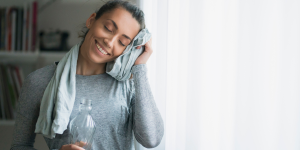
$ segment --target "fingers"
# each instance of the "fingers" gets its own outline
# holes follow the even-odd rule
[[[85,142],[79,141],[81,142],[77,142],[74,144],[80,147],[82,147],[86,145],[86,142]]]
[[[85,150],[81,147],[76,145],[70,145],[72,146],[72,150]]]
[[[152,36],[149,41],[144,45],[146,47],[151,47],[152,43]],[[140,49],[142,46],[138,46],[137,49]]]
[[[58,150],[85,150],[83,148],[73,144],[68,144],[70,145],[64,145]]]
[[[145,45],[150,46],[152,45],[152,36],[150,39]]]

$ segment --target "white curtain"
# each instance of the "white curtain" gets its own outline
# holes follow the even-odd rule
[[[156,101],[164,120],[165,126],[165,133],[163,141],[155,150],[300,150],[300,144],[300,4],[300,0],[141,0],[139,4],[145,13],[147,26],[153,34],[153,44],[154,52],[148,64],[150,82]],[[137,145],[139,150],[145,149]]]

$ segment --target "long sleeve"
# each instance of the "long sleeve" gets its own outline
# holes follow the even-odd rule
[[[35,138],[36,134],[34,132],[35,126],[35,122],[28,119],[21,114],[17,112],[16,116],[15,127],[14,131],[13,140],[11,147],[11,150],[35,150],[33,147],[34,141],[35,143]]]
[[[28,75],[25,80],[22,86],[21,92],[19,97],[16,109],[16,115],[14,131],[13,135],[13,139],[11,147],[11,150],[34,150],[33,146],[35,141],[36,134],[34,133],[35,127],[36,122],[39,114],[40,104],[40,100],[47,85],[53,73],[55,68],[52,66],[48,66]]]
[[[30,103],[29,99],[30,100],[34,101],[33,98],[34,98],[33,91],[34,85],[32,79],[33,78],[29,75],[26,79],[22,87],[21,93],[18,102],[16,115],[14,131],[12,144],[11,146],[11,150],[20,150],[18,149],[27,150],[34,150],[33,146],[35,139],[36,134],[34,133],[36,118],[34,118],[34,114],[33,110],[34,104]]]
[[[154,100],[148,80],[147,75],[147,69],[145,64],[141,64],[133,67],[132,71],[133,73],[133,78],[135,90],[135,95],[133,96],[134,100],[133,109],[133,129],[136,140],[142,145],[147,148],[152,148],[158,146],[163,136],[164,132],[164,126],[162,118]]]

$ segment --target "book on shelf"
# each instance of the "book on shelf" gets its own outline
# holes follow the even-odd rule
[[[17,34],[16,29],[16,24],[17,12],[16,14],[17,8],[13,8],[11,11],[11,33],[10,37],[11,35],[11,40],[10,45],[11,43],[10,49],[11,51],[15,51],[16,49],[16,39],[15,41],[16,37],[16,32]]]
[[[1,9],[0,10],[0,15],[1,17],[0,22],[1,20],[0,27],[0,34],[1,32],[0,37],[0,50],[3,49],[5,49],[5,39],[6,31],[5,26],[6,28],[5,24],[6,20],[5,22],[6,18],[6,10],[7,9],[3,8]]]
[[[0,68],[0,103],[1,107],[0,105],[1,113],[1,119],[5,120],[6,118],[5,112],[4,99],[5,99],[4,94],[4,84],[1,65]]]
[[[24,77],[23,76],[22,69],[17,66],[0,64],[0,111],[0,119],[3,120],[11,120],[15,118],[15,114],[16,106],[21,90],[20,91],[23,81]]]
[[[15,89],[17,96],[18,98],[19,96],[20,91],[21,87],[21,84],[17,74],[17,73],[16,69],[17,71],[16,67],[12,67],[14,68],[11,68],[11,72],[13,77],[13,81]]]
[[[32,47],[31,49],[35,50],[36,48],[37,28],[37,3],[35,0],[32,4],[32,11],[33,13],[32,18],[33,16],[32,21],[32,33],[31,31],[32,35]]]
[[[22,32],[23,16],[23,9],[17,9],[17,31],[16,29],[17,33],[16,40],[18,44],[16,44],[16,49],[20,51],[22,50],[22,36],[23,32]]]
[[[25,3],[22,7],[16,6],[4,7],[0,7],[0,51],[7,51],[14,52],[14,51],[33,52],[37,47],[37,25],[38,5],[37,1],[32,1],[34,2]]]
[[[22,25],[22,31],[20,32],[24,32],[22,34],[22,47],[21,49],[25,51],[26,47],[26,43],[27,45],[26,40],[27,36],[27,32],[26,32],[28,27],[26,26],[28,25],[27,22],[28,15],[27,10],[28,5],[25,3],[23,7],[23,16],[22,20],[23,18]]]

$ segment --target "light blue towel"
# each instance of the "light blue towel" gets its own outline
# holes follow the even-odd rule
[[[106,73],[107,73],[116,79],[120,81],[126,80],[130,78],[131,74],[131,69],[139,55],[143,52],[143,47],[140,49],[136,49],[136,47],[143,45],[149,41],[151,37],[151,35],[147,29],[142,29],[138,34],[133,40],[131,44],[127,46],[123,53],[113,62],[111,62],[107,63],[106,69]]]
[[[76,69],[79,50],[81,42],[76,45],[60,60],[55,72],[44,92],[40,107],[40,111],[38,119],[36,125],[35,133],[40,133],[44,136],[51,139],[55,137],[56,134],[62,134],[67,128],[69,122],[69,118],[72,111],[75,99],[76,91]],[[138,34],[133,40],[130,45],[128,45],[122,54],[113,62],[108,62],[106,68],[106,72],[116,79],[120,81],[126,80],[130,78],[131,73],[131,69],[135,62],[137,58],[143,51],[143,49],[136,49],[137,46],[143,45],[149,41],[151,37],[151,35],[147,29],[142,29]]]

